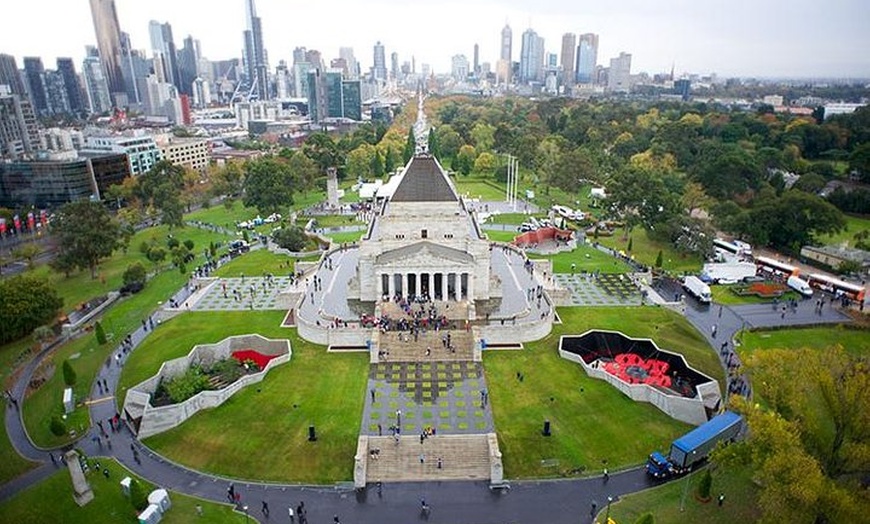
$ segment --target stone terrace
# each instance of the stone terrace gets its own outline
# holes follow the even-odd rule
[[[488,440],[486,433],[476,435],[438,435],[428,438],[421,444],[418,436],[405,436],[400,438],[399,444],[390,436],[369,438],[369,451],[376,449],[380,450],[375,460],[370,453],[367,458],[366,482],[388,481],[463,480],[482,480],[490,478],[490,466]],[[442,457],[442,468],[438,470],[437,463],[438,457]]]

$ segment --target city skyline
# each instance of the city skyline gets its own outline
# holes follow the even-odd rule
[[[451,57],[457,54],[472,55],[475,42],[480,46],[480,62],[489,62],[493,70],[499,57],[500,32],[506,21],[511,27],[516,41],[529,27],[544,39],[546,53],[559,53],[563,33],[595,33],[600,35],[599,63],[604,65],[623,51],[633,54],[633,71],[664,72],[675,63],[677,72],[716,73],[723,76],[793,77],[870,77],[870,57],[861,52],[870,48],[870,36],[861,25],[870,17],[870,4],[856,0],[836,0],[824,4],[778,0],[762,3],[714,0],[698,5],[688,0],[668,0],[652,6],[641,0],[629,0],[617,6],[593,4],[581,5],[559,0],[518,0],[451,2],[431,8],[404,5],[395,0],[375,0],[364,5],[348,0],[293,6],[274,0],[259,0],[256,7],[263,24],[264,47],[268,50],[272,69],[281,58],[291,62],[292,49],[299,46],[320,50],[325,58],[337,57],[339,46],[353,47],[364,72],[371,68],[370,50],[377,40],[382,42],[389,54],[397,51],[401,62],[429,63],[437,73],[450,73]],[[195,2],[115,0],[121,31],[131,34],[133,49],[150,50],[149,20],[171,23],[177,42],[190,35],[202,42],[203,55],[212,60],[242,58],[245,4],[242,0],[225,0],[207,9]],[[54,63],[56,57],[72,57],[77,65],[85,55],[85,46],[97,44],[88,3],[35,0],[16,6],[15,13],[24,20],[39,20],[38,34],[31,23],[13,24],[0,34],[0,51],[12,54],[21,62],[24,56],[41,56],[45,63]],[[296,20],[323,20],[323,24],[292,23]],[[519,47],[515,41],[512,59],[518,61]],[[449,40],[444,41],[444,27],[451,27]],[[40,38],[42,33],[61,37]]]

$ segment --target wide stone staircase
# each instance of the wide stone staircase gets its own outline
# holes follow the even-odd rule
[[[369,437],[366,471],[366,481],[370,483],[381,480],[385,482],[443,480],[488,480],[491,475],[490,449],[487,434],[475,435],[441,435],[429,436],[421,445],[419,435],[400,437],[398,445],[393,437]],[[438,457],[442,458],[442,468],[438,468]],[[379,450],[374,459],[371,450]]]
[[[394,362],[462,361],[469,361],[474,359],[474,340],[472,332],[463,330],[428,330],[424,333],[420,331],[416,343],[411,332],[389,332],[380,334],[379,351],[384,352],[384,356],[380,361]],[[443,346],[442,337],[449,332],[451,339],[451,344],[455,349],[452,353]],[[426,355],[426,348],[430,348],[430,355]]]

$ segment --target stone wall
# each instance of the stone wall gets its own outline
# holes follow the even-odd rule
[[[290,360],[292,351],[288,340],[270,340],[255,334],[227,338],[215,344],[196,345],[187,356],[164,362],[157,374],[131,388],[127,393],[124,404],[124,412],[134,418],[141,416],[138,437],[143,439],[175,427],[202,409],[213,408],[220,405],[237,392],[248,385],[262,381],[271,369]],[[159,407],[152,407],[149,400],[162,379],[169,379],[182,375],[193,365],[208,367],[220,360],[230,358],[232,352],[240,349],[253,349],[265,355],[279,355],[270,361],[262,371],[254,374],[246,375],[224,388],[216,391],[203,391],[182,403]]]

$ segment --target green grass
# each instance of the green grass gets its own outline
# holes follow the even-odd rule
[[[484,232],[489,239],[493,241],[506,242],[512,242],[518,234],[518,232],[507,231],[493,230],[484,230]]]
[[[317,223],[316,227],[321,228],[356,225],[364,225],[365,222],[358,221],[355,219],[355,215],[326,215],[310,216],[304,215],[299,217],[299,222],[303,223],[310,219],[314,219]]]
[[[495,420],[507,475],[511,478],[554,477],[576,468],[599,473],[605,459],[610,469],[641,464],[653,449],[666,449],[671,441],[688,430],[690,426],[672,419],[648,403],[634,402],[605,382],[587,377],[581,366],[560,358],[557,353],[559,334],[580,334],[591,328],[620,330],[631,336],[654,338],[661,348],[683,353],[691,365],[722,382],[724,376],[715,352],[685,319],[669,310],[647,307],[643,308],[559,308],[563,324],[555,326],[552,334],[540,341],[528,343],[523,352],[494,352],[485,354],[484,361]],[[540,433],[545,418],[552,422],[553,436],[544,439]],[[558,466],[549,467],[541,462],[550,459],[558,461]],[[516,378],[516,372],[523,372],[526,378],[520,383]]]
[[[742,344],[738,351],[744,357],[754,351],[778,348],[789,349],[809,348],[818,350],[822,350],[837,344],[842,345],[846,351],[857,356],[865,356],[870,355],[870,329],[859,329],[842,326],[831,326],[829,327],[814,327],[771,330],[745,331],[742,335]]]
[[[137,513],[123,493],[119,485],[120,480],[127,476],[137,477],[115,461],[103,459],[100,465],[110,470],[110,476],[107,480],[101,473],[93,472],[86,475],[96,498],[83,507],[79,507],[73,500],[69,473],[63,468],[44,481],[18,494],[0,505],[0,512],[5,522],[14,522],[18,524],[36,524],[55,522],[68,524],[115,523],[138,523]],[[249,522],[243,514],[234,511],[230,505],[219,504],[170,491],[171,507],[161,522],[167,524],[202,522],[225,524]],[[149,492],[154,489],[153,485],[139,478]],[[197,517],[196,505],[202,505],[203,517]]]
[[[198,221],[226,228],[233,231],[237,222],[252,220],[259,214],[256,208],[244,206],[241,200],[235,199],[229,208],[223,203],[200,209],[184,216],[185,220]]]
[[[713,301],[719,304],[732,305],[755,304],[773,304],[774,298],[763,298],[756,295],[738,295],[732,291],[733,285],[710,285]],[[801,298],[796,291],[788,291],[779,298],[779,302],[791,299],[797,299]]]
[[[695,272],[701,269],[702,261],[700,257],[677,252],[670,244],[650,239],[647,231],[636,228],[630,236],[632,240],[632,250],[629,254],[642,264],[653,267],[660,249],[663,254],[662,270],[679,273],[686,272]],[[628,240],[623,238],[623,229],[615,230],[613,236],[607,237],[601,236],[596,240],[603,245],[621,251],[627,251]],[[594,238],[589,241],[596,241]]]
[[[571,264],[576,264],[575,273],[579,274],[583,271],[591,272],[597,270],[603,273],[625,273],[630,271],[629,266],[623,261],[600,251],[592,246],[584,245],[579,245],[576,249],[570,252],[563,252],[552,255],[539,255],[530,253],[528,258],[539,259],[549,259],[553,261],[553,273],[571,273]]]
[[[63,345],[45,359],[44,366],[54,366],[54,372],[45,384],[26,398],[22,406],[25,424],[30,436],[37,445],[43,447],[54,447],[68,443],[70,437],[57,437],[49,431],[49,423],[53,414],[62,414],[62,395],[65,388],[60,367],[65,359],[78,354],[71,362],[77,374],[78,380],[74,390],[76,399],[80,401],[87,398],[95,376],[116,345],[111,342],[99,347],[93,333],[86,333],[81,337]],[[147,315],[187,281],[187,276],[175,270],[165,272],[150,280],[141,292],[118,302],[103,315],[102,324],[116,342],[134,330]],[[89,423],[87,408],[79,405],[70,416],[67,426],[78,431],[86,430]]]
[[[822,244],[829,245],[838,245],[845,243],[849,246],[855,246],[854,234],[866,230],[870,230],[870,217],[864,216],[846,215],[846,229],[838,233],[831,235],[820,236],[818,239]]]
[[[546,218],[546,214],[528,215],[521,213],[501,213],[499,214],[495,214],[490,217],[489,222],[495,224],[502,224],[519,226],[528,220],[529,216],[534,216],[538,219]],[[520,234],[518,230],[516,234]]]
[[[356,232],[346,232],[328,233],[324,233],[323,236],[332,239],[333,243],[350,243],[359,241],[364,235],[366,231],[358,231]]]
[[[212,276],[221,277],[238,277],[242,274],[249,276],[260,276],[271,273],[272,275],[279,276],[289,275],[293,272],[294,264],[294,259],[285,255],[273,253],[266,249],[258,249],[247,253],[235,258],[230,262],[217,269]]]
[[[364,399],[368,360],[365,354],[326,354],[324,347],[306,343],[297,337],[295,330],[280,328],[283,311],[255,312],[186,313],[162,325],[131,356],[122,374],[119,394],[157,372],[162,361],[186,355],[195,343],[215,342],[231,335],[255,332],[267,337],[291,339],[293,355],[290,362],[271,371],[261,384],[243,389],[220,407],[199,413],[175,429],[147,439],[146,443],[167,457],[198,470],[240,478],[287,482],[328,483],[351,478],[352,457],[355,452]],[[314,424],[319,438],[314,444],[307,441],[308,426]]]
[[[758,487],[751,481],[751,472],[746,468],[737,470],[720,468],[713,471],[713,482],[711,492],[713,499],[707,503],[699,502],[695,496],[703,472],[697,472],[685,478],[637,493],[627,495],[611,506],[610,517],[616,522],[629,524],[636,521],[643,513],[652,512],[657,524],[701,523],[710,524],[732,524],[736,522],[755,522],[761,516],[757,506],[757,495]],[[600,521],[604,521],[606,501],[599,501]],[[722,507],[718,506],[716,499],[720,493],[725,494],[725,501]],[[682,500],[683,511],[680,510]]]
[[[482,201],[505,201],[505,184],[497,184],[493,178],[486,179],[482,177],[472,175],[466,176],[458,175],[454,179],[459,195],[466,195],[472,199],[478,198]]]

